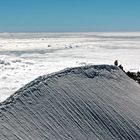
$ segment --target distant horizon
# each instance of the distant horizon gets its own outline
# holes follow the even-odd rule
[[[0,33],[140,33],[140,29],[139,31],[28,31],[20,32],[22,31],[12,32],[1,32],[0,30]]]

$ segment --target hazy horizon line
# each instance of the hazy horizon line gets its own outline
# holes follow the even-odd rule
[[[14,31],[16,32],[12,31],[14,32],[9,31],[7,32],[8,31],[2,32],[0,30],[0,33],[138,33],[139,32],[140,34],[140,30],[138,31]]]

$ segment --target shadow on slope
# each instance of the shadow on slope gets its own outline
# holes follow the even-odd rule
[[[94,140],[139,140],[140,138],[140,86],[131,79],[122,71],[118,67],[105,65],[98,65],[96,66],[88,66],[68,69],[52,74],[46,76],[42,76],[38,78],[22,88],[9,98],[1,104],[0,109],[0,139],[5,140],[21,140],[25,139],[30,140],[61,140],[59,139],[66,140]]]

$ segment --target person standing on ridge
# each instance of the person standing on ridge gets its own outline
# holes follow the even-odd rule
[[[118,66],[118,60],[115,60],[114,63],[115,66]]]

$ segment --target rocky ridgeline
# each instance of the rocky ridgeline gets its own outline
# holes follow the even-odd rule
[[[134,80],[138,83],[140,84],[140,72],[139,71],[137,72],[132,72],[128,71],[126,72],[123,67],[122,65],[117,65],[119,64],[117,59],[116,61],[115,59],[114,64],[114,65],[119,67],[122,71],[124,71],[127,75],[128,76]]]
[[[131,72],[129,71],[125,73],[127,74],[127,75],[138,83],[140,84],[140,72],[139,71],[137,72]]]

